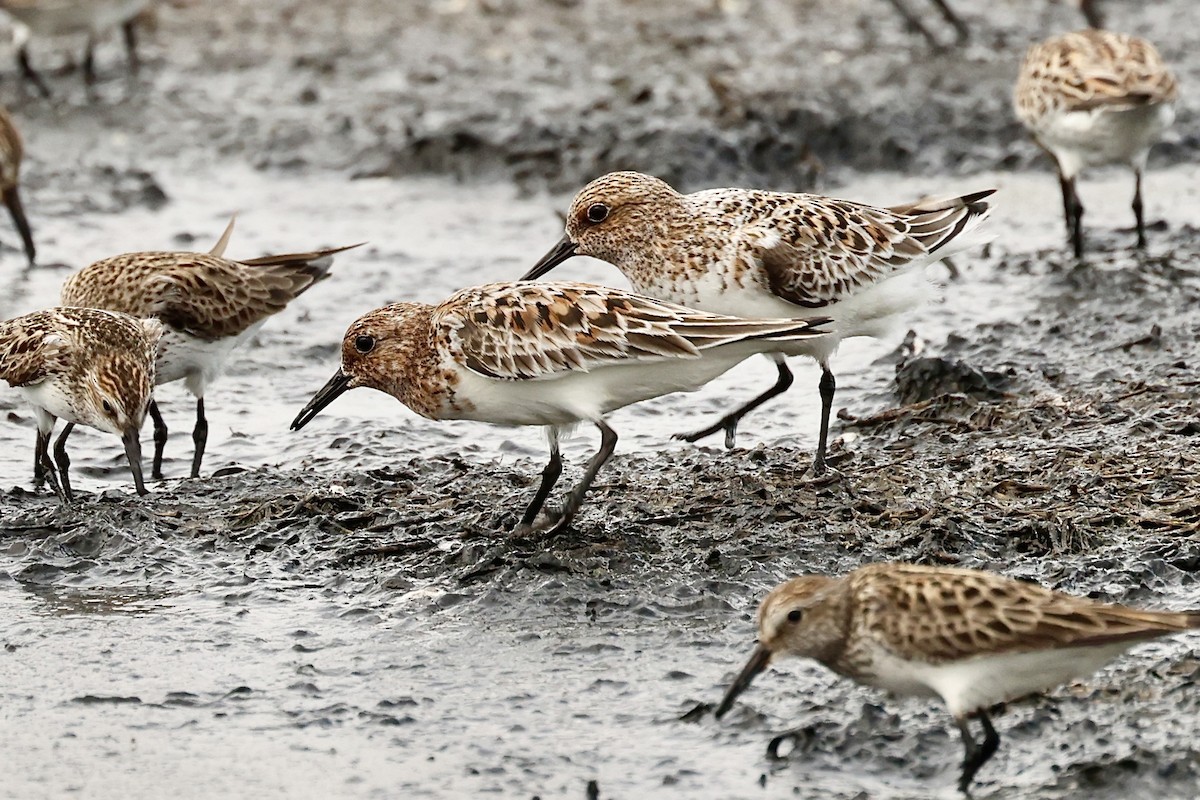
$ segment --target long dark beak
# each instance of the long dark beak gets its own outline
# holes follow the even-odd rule
[[[301,429],[339,396],[350,389],[351,377],[340,370],[320,389],[291,423],[290,430],[296,430]]]
[[[732,706],[738,696],[750,685],[754,678],[766,669],[770,662],[773,653],[767,648],[760,644],[756,648],[751,657],[728,690],[715,712],[716,718],[720,719]]]
[[[34,264],[36,253],[32,233],[19,196],[18,189],[15,185],[3,191],[3,201],[9,210],[15,225],[22,238],[26,255],[30,264]]]
[[[571,257],[577,254],[577,244],[565,235],[545,256],[544,255],[530,271],[523,276],[520,280],[534,280],[546,274],[555,267]]]
[[[148,493],[144,483],[142,464],[142,457],[139,431],[135,428],[125,433],[122,437],[127,457],[133,477],[136,489],[139,495],[144,495]]]

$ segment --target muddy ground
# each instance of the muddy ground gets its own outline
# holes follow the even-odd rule
[[[74,457],[84,500],[66,511],[28,487],[31,420],[10,392],[0,393],[0,665],[0,743],[11,797],[310,796],[363,797],[952,797],[960,744],[941,709],[860,689],[809,664],[784,664],[760,678],[722,725],[690,709],[715,701],[752,646],[756,600],[782,577],[891,559],[984,567],[1098,598],[1162,607],[1199,607],[1200,249],[1196,108],[1186,92],[1175,131],[1153,157],[1146,200],[1155,223],[1147,255],[1129,252],[1128,178],[1115,172],[1083,181],[1091,253],[1079,264],[1062,249],[1056,184],[1006,111],[1017,58],[1031,37],[1077,24],[1068,5],[1005,2],[966,11],[976,37],[966,47],[934,55],[879,3],[740,3],[458,2],[430,3],[215,3],[163,10],[138,79],[123,78],[115,42],[101,51],[103,81],[89,101],[75,74],[53,74],[54,102],[35,99],[7,72],[0,90],[27,138],[26,199],[44,258],[29,272],[0,226],[4,316],[51,304],[67,269],[125,249],[208,246],[232,210],[243,213],[231,253],[372,240],[265,330],[212,392],[209,478],[164,482],[146,500],[131,496],[115,443],[80,432]],[[412,297],[435,301],[459,285],[516,276],[553,241],[566,190],[612,167],[650,170],[690,188],[727,183],[820,189],[878,202],[999,185],[991,249],[959,260],[963,275],[910,321],[915,333],[842,353],[832,478],[810,477],[816,375],[804,364],[794,390],[745,422],[737,451],[663,443],[768,380],[771,368],[749,362],[706,390],[613,415],[623,443],[572,530],[553,538],[508,537],[545,457],[536,433],[423,422],[380,394],[354,392],[297,435],[284,425],[334,368],[339,331],[375,302]],[[1142,647],[1095,678],[1010,707],[997,720],[1004,747],[981,773],[977,797],[1192,797],[1200,792],[1200,665],[1194,637]],[[1187,86],[1200,80],[1179,3],[1105,3],[1114,25],[1153,37]],[[189,459],[187,397],[165,387],[174,476]],[[798,725],[810,731],[800,752],[779,763],[764,756],[771,734]],[[582,428],[567,455],[573,480],[594,437]],[[618,280],[613,271],[585,263],[562,277]],[[37,62],[62,63],[68,44],[36,47]]]

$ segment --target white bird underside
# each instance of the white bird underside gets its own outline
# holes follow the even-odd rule
[[[266,321],[262,320],[238,335],[210,340],[194,336],[185,332],[167,328],[159,342],[156,364],[156,386],[185,379],[187,390],[197,397],[203,397],[207,386],[222,374],[231,357],[234,350],[257,333]]]
[[[1064,177],[1071,178],[1079,174],[1085,167],[1109,164],[1124,164],[1139,170],[1144,168],[1149,150],[1173,122],[1175,114],[1173,104],[1162,103],[1120,108],[1104,107],[1088,110],[1052,113],[1041,119],[1034,131],[1039,142],[1053,154],[1061,166]]]
[[[151,0],[92,0],[86,3],[75,0],[12,0],[0,3],[0,7],[14,18],[26,30],[25,37],[31,34],[38,36],[57,36],[101,33],[111,28],[121,25],[136,16],[151,5]]]
[[[938,665],[901,659],[887,654],[876,654],[871,668],[876,677],[860,677],[862,682],[898,695],[941,697],[950,712],[958,717],[1003,702],[1057,687],[1072,680],[1088,676],[1137,643],[1128,641],[1098,646],[1072,647],[981,656]]]

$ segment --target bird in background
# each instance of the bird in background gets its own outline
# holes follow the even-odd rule
[[[1142,180],[1150,149],[1173,122],[1178,91],[1176,80],[1153,45],[1141,37],[1093,29],[1058,35],[1031,47],[1025,56],[1013,94],[1015,113],[1037,142],[1053,158],[1059,176],[1068,240],[1077,259],[1084,251],[1082,224],[1084,209],[1077,190],[1077,177],[1086,167],[1113,164],[1128,165],[1135,174],[1135,187],[1132,205],[1135,217],[1138,249],[1147,247],[1142,194]]]
[[[805,575],[784,582],[767,594],[758,611],[758,645],[715,711],[719,720],[756,677],[778,658],[801,657],[816,660],[837,674],[896,695],[941,698],[961,733],[965,753],[958,788],[967,794],[977,772],[997,751],[1000,739],[988,715],[991,707],[1089,675],[1129,648],[1160,637],[1200,628],[1200,611],[1177,612],[1141,610],[1069,595],[986,571],[887,563],[866,565],[843,576]],[[978,721],[984,736],[978,741],[969,728],[971,717]],[[772,751],[790,734],[772,740]]]
[[[825,319],[743,319],[696,311],[617,289],[581,283],[553,282],[516,282],[465,288],[438,305],[399,302],[367,313],[352,323],[343,337],[340,368],[293,420],[292,430],[301,430],[345,391],[366,386],[391,395],[422,416],[435,420],[473,420],[508,426],[545,426],[551,452],[537,491],[523,512],[517,534],[545,528],[552,535],[568,528],[594,479],[615,449],[618,435],[603,418],[612,410],[673,392],[695,390],[751,355],[779,347],[781,342],[820,337]],[[535,526],[545,502],[562,473],[559,434],[580,421],[596,425],[602,440],[578,484],[569,492],[561,510]]]
[[[74,499],[69,474],[70,459],[66,451],[67,439],[76,425],[84,425],[121,437],[138,493],[146,495],[141,462],[140,433],[154,385],[155,346],[164,329],[160,321],[138,319],[125,314],[85,308],[53,308],[0,322],[0,377],[13,387],[33,409],[36,417],[35,479],[46,478],[64,505]],[[50,439],[58,418],[67,423],[55,442],[53,462],[49,452]]]
[[[965,235],[987,217],[992,189],[958,197],[883,208],[816,195],[737,189],[713,189],[684,195],[655,177],[635,172],[614,172],[592,181],[575,196],[567,216],[566,235],[522,279],[537,279],[575,255],[588,255],[612,263],[642,294],[708,312],[749,318],[830,317],[829,336],[781,343],[770,356],[777,366],[778,378],[772,387],[700,431],[676,436],[692,442],[723,431],[726,448],[733,448],[739,423],[747,413],[787,390],[794,380],[785,357],[806,354],[823,368],[820,382],[821,418],[813,469],[818,476],[825,471],[828,431],[836,383],[830,362],[841,340],[856,336],[881,336],[925,299],[929,286],[921,269],[972,244]]]
[[[16,228],[21,237],[28,261],[32,266],[36,257],[36,250],[31,229],[24,210],[19,191],[20,170],[24,152],[23,141],[7,109],[0,105],[0,193]]]
[[[175,251],[133,252],[100,260],[69,277],[62,287],[60,300],[63,305],[109,309],[139,317],[160,319],[165,329],[158,346],[156,380],[159,385],[181,380],[196,399],[196,419],[192,437],[195,446],[190,477],[199,477],[209,431],[204,399],[209,385],[221,375],[235,350],[253,336],[268,319],[329,274],[334,256],[359,245],[238,260],[223,257],[234,226],[233,219],[210,253]],[[154,424],[155,451],[151,477],[161,480],[163,455],[169,432],[156,402],[150,402],[149,412]]]

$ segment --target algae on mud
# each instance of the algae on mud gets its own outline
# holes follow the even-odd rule
[[[266,4],[241,1],[166,9],[140,77],[105,79],[91,103],[73,78],[50,81],[63,98],[46,105],[5,80],[5,98],[27,138],[26,203],[48,265],[167,245],[207,249],[233,209],[242,211],[233,255],[368,239],[374,244],[334,265],[332,278],[267,327],[214,390],[212,477],[159,484],[146,502],[127,497],[116,454],[81,436],[81,487],[95,494],[67,512],[19,487],[0,494],[0,744],[9,767],[4,790],[16,796],[290,795],[452,797],[483,794],[582,797],[593,780],[601,797],[928,796],[952,791],[958,747],[938,708],[891,700],[800,663],[749,692],[724,724],[680,716],[718,698],[754,636],[751,614],[763,592],[786,575],[889,559],[986,567],[1094,597],[1147,606],[1200,607],[1197,469],[1200,264],[1194,104],[1185,99],[1175,133],[1152,157],[1146,195],[1154,226],[1147,255],[1132,253],[1125,177],[1084,179],[1091,254],[1079,265],[1063,249],[1055,178],[1007,111],[1009,86],[1026,40],[1077,23],[1068,4],[995,3],[972,12],[975,44],[932,56],[877,3],[678,3],[557,2]],[[815,375],[804,363],[792,392],[746,419],[736,451],[663,444],[756,384],[769,367],[749,362],[698,395],[666,398],[622,416],[620,449],[571,532],[539,542],[507,537],[538,472],[534,434],[417,421],[381,394],[356,399],[306,436],[288,435],[284,424],[327,375],[348,320],[385,299],[439,300],[458,286],[520,275],[560,225],[553,213],[582,182],[613,167],[643,169],[689,188],[726,184],[803,188],[884,203],[999,184],[992,253],[963,259],[942,303],[913,312],[913,338],[843,350],[833,478],[810,481]],[[1190,638],[1140,648],[1093,679],[1011,707],[996,720],[1006,746],[980,776],[979,796],[1193,797],[1198,791],[1197,662]],[[1113,3],[1110,18],[1155,40],[1188,87],[1200,74],[1179,3]],[[66,269],[23,270],[18,247],[0,249],[0,309],[7,315],[52,302]],[[28,414],[0,393],[3,484],[28,487]],[[812,729],[799,754],[777,764],[763,755],[772,733],[799,725]],[[581,263],[569,277],[614,281],[615,272]],[[513,185],[563,190],[552,198],[520,196]]]

